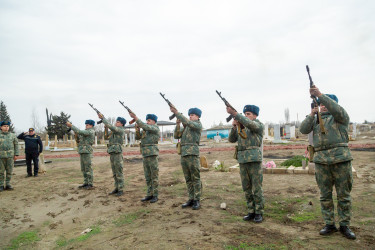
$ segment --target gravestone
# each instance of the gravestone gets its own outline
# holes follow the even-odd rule
[[[45,150],[49,150],[49,137],[47,133],[46,136],[44,148]]]
[[[95,136],[95,144],[93,145],[98,146],[97,141],[97,136]]]
[[[280,126],[281,125],[278,124],[274,125],[274,138],[273,142],[275,143],[282,142],[281,140],[280,131]]]
[[[353,128],[352,139],[355,139],[356,137],[357,131],[356,126],[357,128],[357,124],[355,123],[353,123]]]
[[[270,139],[269,132],[269,124],[267,123],[265,124],[264,133],[264,137],[263,138],[267,140]]]
[[[218,143],[221,141],[221,136],[220,135],[216,135],[215,137],[214,135],[214,140],[217,144]]]

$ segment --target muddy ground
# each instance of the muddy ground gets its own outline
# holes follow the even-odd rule
[[[181,208],[181,204],[187,199],[185,182],[180,164],[180,157],[176,154],[166,153],[160,155],[159,163],[160,175],[159,202],[153,204],[139,202],[145,194],[145,182],[143,174],[142,159],[139,155],[126,155],[124,160],[125,194],[120,198],[107,195],[113,188],[113,180],[108,156],[94,157],[94,190],[80,190],[76,188],[83,182],[78,157],[54,159],[47,166],[47,173],[41,175],[37,178],[25,178],[26,167],[15,167],[12,183],[15,190],[0,192],[0,248],[43,249],[169,249],[246,249],[250,248],[267,249],[298,248],[338,248],[373,249],[375,245],[375,140],[365,140],[356,140],[353,144],[365,143],[374,145],[365,149],[353,149],[354,160],[353,165],[359,175],[355,179],[352,193],[353,207],[352,229],[357,235],[357,241],[347,240],[339,232],[324,238],[318,233],[324,224],[320,214],[319,192],[313,175],[264,175],[265,220],[261,225],[243,221],[242,217],[246,212],[246,206],[238,172],[217,172],[212,169],[208,172],[200,172],[203,185],[202,208],[197,211]],[[226,168],[236,164],[232,151],[210,151],[209,148],[232,147],[228,144],[218,145],[207,143],[203,154],[211,165],[215,160],[224,161]],[[265,160],[273,160],[277,163],[294,155],[304,154],[305,149],[271,150],[264,151]],[[220,205],[224,201],[227,205],[227,210],[221,210]],[[92,232],[85,235],[80,233],[90,227]],[[304,139],[297,144],[307,144]],[[168,144],[164,150],[173,149]],[[58,153],[45,153],[51,155]]]

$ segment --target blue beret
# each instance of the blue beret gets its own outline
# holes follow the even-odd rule
[[[245,107],[244,105],[243,113],[248,112],[250,112],[258,116],[259,114],[259,110],[260,110],[258,106],[254,105],[246,105]]]
[[[155,121],[156,123],[158,118],[155,114],[147,114],[146,116],[146,120],[150,119]]]
[[[87,120],[86,119],[85,124],[89,124],[90,125],[95,126],[95,121],[93,120]]]
[[[190,108],[188,112],[188,115],[193,114],[197,115],[200,119],[202,112],[200,109],[196,108]]]
[[[10,126],[11,122],[10,124],[10,121],[2,121],[0,126],[6,125]]]
[[[122,117],[117,117],[116,121],[118,121],[122,123],[123,125],[123,127],[126,123],[126,119]]]

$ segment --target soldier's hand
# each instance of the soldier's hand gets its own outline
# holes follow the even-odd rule
[[[13,157],[14,161],[16,160],[16,156]]]
[[[310,88],[309,92],[310,90],[310,95],[318,97],[320,97],[322,94],[318,88],[314,85]]]
[[[129,113],[130,117],[134,119],[138,118],[137,117],[134,113],[130,112],[132,113]]]
[[[180,119],[176,119],[176,123],[179,124],[181,123],[181,120]]]
[[[233,116],[237,115],[237,111],[233,109],[230,107],[226,107],[227,113],[231,114]]]
[[[100,113],[98,115],[99,119],[103,119],[104,117],[104,115]]]
[[[72,124],[70,122],[66,122],[66,126],[71,127],[72,127]]]
[[[237,120],[233,120],[232,124],[234,128],[236,128],[238,124],[238,121]]]
[[[178,112],[178,110],[174,107],[170,107],[170,111],[175,114],[179,113]]]
[[[319,107],[315,107],[311,109],[311,114],[309,115],[313,116],[319,112]]]

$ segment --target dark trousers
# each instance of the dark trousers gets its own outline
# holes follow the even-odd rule
[[[38,163],[39,161],[38,156],[39,158],[39,154],[38,152],[34,152],[30,153],[26,152],[26,157],[27,173],[28,175],[32,175],[32,170],[31,161],[33,161],[34,165],[34,175],[37,175],[38,173],[39,167]]]

